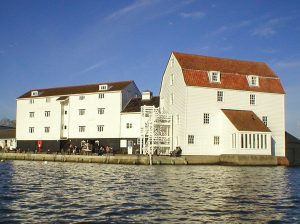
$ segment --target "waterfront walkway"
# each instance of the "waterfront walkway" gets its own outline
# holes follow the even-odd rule
[[[178,157],[162,156],[152,156],[152,164],[155,165],[229,165],[266,166],[287,165],[289,164],[283,164],[279,158],[274,156],[260,155],[231,155],[209,156],[201,155],[203,156],[182,156]],[[73,155],[51,154],[42,154],[20,153],[0,153],[0,161],[11,160],[17,160],[40,161],[63,162],[90,163],[115,164],[145,165],[149,165],[150,161],[149,156],[143,155],[130,155],[118,154],[114,155],[110,154],[106,154],[101,156],[93,155]]]

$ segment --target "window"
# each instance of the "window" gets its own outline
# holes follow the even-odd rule
[[[32,91],[31,94],[31,96],[38,96],[38,91]]]
[[[263,116],[262,119],[263,123],[267,126],[268,126],[268,121],[267,116]]]
[[[97,125],[97,128],[98,132],[103,132],[104,130],[104,125]]]
[[[49,133],[50,131],[50,127],[44,127],[44,129],[45,133]]]
[[[173,105],[174,101],[174,94],[172,92],[170,95],[170,105]]]
[[[170,85],[171,87],[174,83],[174,74],[171,74],[170,77]]]
[[[34,127],[29,127],[29,133],[34,133]]]
[[[104,93],[99,93],[99,99],[103,99],[104,97]]]
[[[223,102],[224,100],[224,92],[222,91],[217,91],[217,102]]]
[[[84,100],[85,98],[84,94],[83,96],[82,94],[80,97],[79,95],[79,100]]]
[[[35,113],[33,112],[29,112],[29,117],[32,118],[33,118]]]
[[[45,117],[50,117],[50,111],[45,111]]]
[[[259,86],[259,80],[258,76],[252,75],[251,75],[247,77],[248,79],[249,85],[252,86]]]
[[[46,97],[46,101],[47,103],[51,102],[51,98],[50,97]]]
[[[194,144],[194,135],[188,135],[188,144]]]
[[[64,114],[67,115],[67,111],[64,111]]]
[[[214,136],[214,145],[219,145],[219,140],[220,140],[219,136]]]
[[[174,58],[172,58],[171,61],[171,67],[175,66],[174,65]]]
[[[132,123],[126,123],[126,127],[127,129],[132,128]]]
[[[32,104],[34,104],[34,99],[30,99],[29,103]]]
[[[236,134],[234,134],[236,133],[232,134],[232,148],[236,148]]]
[[[104,114],[105,108],[98,108],[98,114]]]
[[[108,89],[108,85],[106,84],[104,85],[99,85],[99,90],[107,90]]]
[[[67,129],[67,125],[64,125],[64,129],[66,130]]]
[[[254,94],[250,94],[250,105],[255,105],[256,103],[256,96]]]
[[[85,132],[85,126],[79,126],[79,132]]]
[[[84,115],[85,113],[85,109],[79,109],[79,115]]]
[[[241,148],[244,148],[244,134],[241,134]]]
[[[137,145],[140,145],[140,138],[137,138]]]
[[[203,123],[205,124],[209,124],[209,113],[204,113],[204,118]]]
[[[208,74],[209,74],[209,78],[210,82],[219,83],[220,81],[220,72],[218,71],[209,71]]]

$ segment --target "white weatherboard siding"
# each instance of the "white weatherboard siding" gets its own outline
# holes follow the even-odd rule
[[[179,63],[173,55],[171,55],[165,71],[162,78],[162,82],[160,92],[160,109],[169,113],[173,115],[173,144],[174,148],[177,146],[181,146],[184,154],[186,154],[186,146],[185,148],[186,139],[185,135],[186,131],[186,102],[185,98],[186,92],[185,84]],[[174,104],[170,105],[170,94],[173,94],[173,103]],[[171,77],[172,73],[174,76],[173,83],[171,86]],[[178,115],[179,117],[179,124],[178,121]]]
[[[173,146],[182,146],[183,154],[188,155],[217,155],[229,153],[246,154],[262,154],[267,155],[271,153],[267,150],[244,150],[241,152],[232,150],[231,145],[231,134],[233,133],[228,134],[229,131],[234,131],[232,125],[220,109],[245,110],[253,111],[262,121],[262,116],[267,116],[268,122],[268,126],[271,131],[272,141],[272,147],[271,154],[278,156],[285,156],[285,134],[284,94],[245,91],[239,90],[223,89],[203,87],[186,86],[181,67],[172,53],[167,64],[162,80],[160,92],[160,109],[173,115]],[[217,91],[224,91],[224,102],[217,102]],[[209,113],[210,119],[210,124],[203,124],[203,117],[204,113]],[[250,94],[256,95],[256,105],[250,105]],[[194,135],[194,144],[188,144],[188,135]],[[214,136],[219,136],[221,142],[218,146],[214,144]],[[173,93],[173,105],[171,102],[172,95]],[[179,125],[177,120],[179,115]],[[171,76],[174,76],[173,82]]]
[[[255,148],[249,149],[241,148],[241,139],[240,135],[241,133],[254,134],[266,134],[266,133],[258,132],[239,132],[230,121],[222,111],[220,111],[219,115],[220,115],[222,122],[222,129],[223,127],[222,134],[222,139],[219,140],[222,142],[222,149],[219,154],[245,154],[250,155],[248,154],[263,155],[271,155],[271,139],[270,137],[268,138],[267,147],[266,149],[253,149]],[[232,134],[236,134],[236,145],[235,149],[232,144]],[[267,135],[269,136],[272,134],[268,132],[267,132]]]
[[[51,97],[50,102],[46,102],[46,97],[36,97],[33,104],[30,104],[30,99],[17,99],[17,117],[16,136],[17,140],[55,140],[60,139],[60,120],[61,108],[60,103],[55,100],[59,97]],[[45,111],[50,111],[50,117],[45,117]],[[29,133],[29,127],[34,127],[34,133]],[[50,133],[45,133],[45,127],[50,127]],[[34,112],[34,117],[30,118],[29,115],[30,112]]]
[[[79,95],[74,95],[70,96],[69,104],[70,104],[70,113],[69,121],[70,119],[69,132],[69,138],[119,138],[120,117],[121,105],[121,94],[120,90],[115,92],[105,92],[104,98],[100,99],[98,93],[88,94],[80,94],[85,96],[85,100],[79,100]],[[97,125],[104,125],[104,129],[103,132],[98,132]],[[98,114],[98,108],[104,108],[104,114]],[[79,126],[85,126],[85,132],[79,132]],[[79,115],[79,109],[85,109],[84,115]]]
[[[222,120],[220,117],[221,109],[246,110],[250,110],[257,114],[257,115],[261,120],[263,115],[268,117],[268,126],[272,132],[273,142],[273,151],[276,146],[275,155],[278,156],[283,156],[284,154],[284,133],[284,112],[282,108],[284,108],[284,95],[280,94],[265,93],[223,89],[224,93],[224,102],[217,102],[217,92],[219,89],[200,87],[188,87],[187,102],[187,133],[194,131],[195,139],[199,138],[195,145],[192,146],[188,145],[188,149],[194,152],[194,148],[198,148],[201,152],[205,151],[208,154],[217,154],[218,151],[216,151],[213,145],[213,136],[221,134],[223,127]],[[203,124],[203,113],[210,113],[210,124]],[[250,94],[256,94],[256,105],[250,105]],[[222,143],[222,136],[220,136],[220,143]]]
[[[126,113],[121,113],[121,127],[120,125],[121,133],[121,139],[126,138],[140,138],[141,119],[141,113],[139,112],[128,112]],[[127,128],[127,123],[132,125],[132,127],[131,128]]]
[[[132,82],[122,90],[118,91],[104,91],[91,93],[87,93],[67,95],[68,99],[58,100],[57,99],[62,96],[22,98],[17,99],[17,126],[16,135],[18,140],[50,140],[69,139],[108,138],[120,138],[121,116],[120,112],[132,97],[141,96],[140,92],[134,83]],[[85,127],[84,132],[79,132],[79,126]],[[34,126],[34,133],[29,133],[29,128]],[[84,109],[84,114],[79,116],[79,110]],[[50,111],[50,117],[45,116],[45,111]],[[45,133],[45,127],[50,127],[49,133]],[[98,131],[98,126],[103,126],[103,131]],[[34,117],[30,118],[30,112],[34,112]],[[105,111],[101,114],[99,114],[98,109]],[[30,99],[34,99],[34,103],[30,104]],[[104,94],[104,97],[99,97],[99,93]],[[46,101],[46,97],[51,100],[48,102]],[[137,124],[133,126],[137,129]]]

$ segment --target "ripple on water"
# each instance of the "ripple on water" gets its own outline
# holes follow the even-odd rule
[[[294,168],[272,167],[245,167],[209,166],[131,166],[100,164],[50,163],[22,161],[0,162],[0,218],[1,222],[18,223],[109,223],[207,223],[215,222],[226,223],[239,223],[244,222],[255,223],[299,223],[300,211],[300,169]]]

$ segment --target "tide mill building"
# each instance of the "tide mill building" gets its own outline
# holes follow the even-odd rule
[[[70,144],[81,145],[86,142],[96,145],[111,145],[117,153],[139,153],[143,154],[157,152],[161,154],[168,154],[178,146],[182,148],[182,155],[210,155],[233,154],[268,155],[285,156],[285,93],[279,78],[268,65],[262,62],[246,61],[173,52],[170,56],[163,74],[161,84],[159,96],[152,96],[151,90],[141,93],[133,81],[110,82],[79,86],[31,90],[17,98],[17,120],[16,137],[19,148],[31,149],[39,147],[43,150],[64,148]]]

